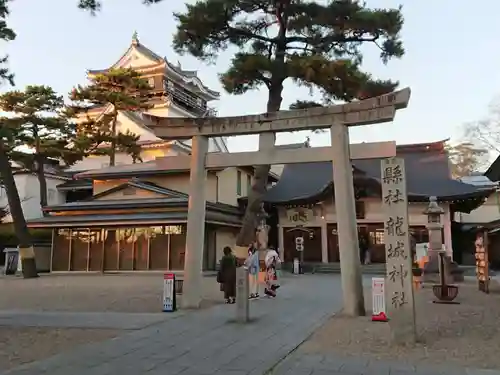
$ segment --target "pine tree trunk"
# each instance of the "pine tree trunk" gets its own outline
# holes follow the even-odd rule
[[[35,154],[34,159],[35,157],[36,173],[39,184],[40,206],[43,216],[46,216],[46,212],[42,209],[48,205],[47,189],[47,185],[45,175],[45,170],[44,166],[45,162],[43,155],[40,154],[40,143],[38,137],[38,131],[35,127],[34,131],[34,135],[36,139]]]
[[[256,240],[256,230],[258,226],[258,221],[259,215],[262,211],[263,198],[267,190],[268,179],[271,165],[262,165],[254,168],[254,176],[251,189],[248,196],[248,202],[245,214],[242,222],[242,226],[236,240],[236,247],[247,247]],[[287,21],[278,16],[279,29],[277,38],[283,42],[277,44],[273,66],[272,76],[269,88],[269,92],[267,106],[267,112],[270,113],[279,111],[281,107],[285,67],[286,39],[286,27]],[[277,10],[278,15],[281,10]]]
[[[248,196],[248,203],[244,217],[242,222],[242,226],[236,240],[236,245],[242,247],[248,247],[252,242],[256,240],[256,230],[258,226],[258,217],[262,210],[263,197],[267,190],[268,178],[271,167],[271,165],[262,165],[254,168],[254,176],[251,189]],[[270,88],[267,106],[267,112],[274,112],[279,111],[282,100],[281,96],[283,88],[282,81],[276,82],[276,86],[271,89]]]
[[[117,118],[118,114],[116,110],[114,110],[113,115],[111,130],[112,138],[111,136],[110,155],[109,166],[115,166],[116,162],[116,144],[117,146],[116,134]]]
[[[36,164],[36,172],[39,184],[40,204],[43,216],[46,216],[46,212],[42,209],[48,205],[47,186],[45,175],[44,166],[44,160],[43,156],[37,155],[35,156]]]
[[[28,230],[24,216],[21,203],[9,160],[5,150],[0,141],[0,172],[7,195],[9,210],[13,220],[14,230],[19,242],[19,247],[23,274],[24,278],[34,278],[38,277],[33,247],[31,237]]]

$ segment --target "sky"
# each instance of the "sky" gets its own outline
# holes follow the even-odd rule
[[[351,143],[394,140],[400,143],[432,142],[450,138],[458,141],[462,136],[462,127],[464,123],[484,118],[492,101],[500,92],[500,50],[498,46],[500,1],[482,0],[479,7],[468,1],[400,0],[367,0],[368,6],[382,8],[402,6],[405,20],[402,35],[406,52],[402,59],[383,64],[375,48],[367,48],[363,68],[377,77],[398,80],[401,88],[411,87],[412,93],[408,109],[398,111],[394,122],[356,128],[350,131]],[[189,56],[176,56],[171,46],[176,25],[171,13],[184,10],[184,0],[166,0],[154,6],[144,6],[141,0],[103,0],[103,10],[95,17],[76,8],[77,0],[13,0],[8,24],[19,34],[15,42],[0,43],[0,54],[9,53],[10,67],[15,74],[17,87],[22,88],[29,84],[47,84],[62,94],[68,93],[74,85],[86,83],[86,69],[104,69],[114,64],[129,47],[133,33],[137,31],[141,43],[174,63],[181,62],[183,69],[198,70],[199,76],[208,87],[221,92],[221,99],[215,104],[221,116],[241,115],[264,112],[267,96],[265,89],[236,96],[225,94],[216,75],[226,69],[234,50],[221,53],[215,65],[208,65]],[[311,100],[309,91],[288,82],[285,87],[283,108],[298,99]],[[230,151],[257,150],[257,136],[230,138],[229,145]],[[308,133],[297,132],[277,135],[277,144],[303,142]],[[324,146],[330,143],[328,133],[311,135],[312,146]]]

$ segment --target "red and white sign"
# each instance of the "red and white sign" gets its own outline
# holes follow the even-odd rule
[[[379,321],[386,322],[388,321],[386,313],[385,292],[385,278],[372,278],[372,321]]]
[[[175,281],[175,275],[172,273],[164,273],[163,294],[163,312],[172,312],[176,310]]]

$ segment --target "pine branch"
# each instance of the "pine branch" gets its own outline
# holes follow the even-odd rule
[[[121,151],[131,155],[134,160],[140,160],[140,147],[137,143],[139,137],[129,132],[125,133],[120,132],[116,127],[119,111],[137,111],[150,108],[149,95],[151,88],[146,80],[142,78],[139,73],[131,69],[112,69],[107,72],[90,77],[90,84],[86,86],[79,86],[74,88],[70,95],[72,102],[66,109],[65,116],[78,118],[77,123],[77,137],[73,146],[85,155],[108,155],[112,166],[117,151]],[[96,106],[105,109],[110,108],[108,112],[103,112],[98,115],[90,116],[89,109]]]
[[[102,8],[102,2],[98,0],[78,0],[78,8],[83,10],[88,11],[93,15],[95,16]],[[162,1],[163,0],[142,0],[143,4],[148,5],[150,5],[158,3]]]

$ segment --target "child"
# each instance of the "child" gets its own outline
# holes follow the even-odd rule
[[[245,261],[245,265],[248,269],[249,275],[249,284],[250,294],[249,299],[254,299],[259,297],[258,288],[259,259],[259,255],[256,247],[252,244],[249,248],[249,252],[247,260]]]
[[[279,287],[276,268],[281,262],[278,253],[273,249],[269,249],[266,255],[265,260],[266,271],[265,280],[265,295],[272,297],[276,297],[276,291]]]

